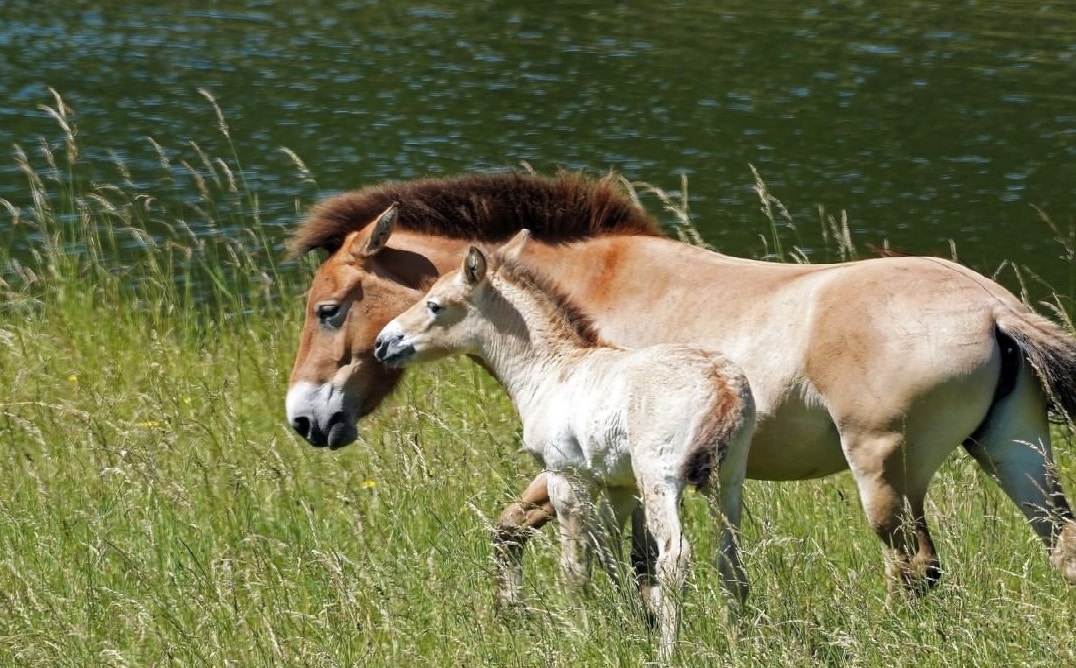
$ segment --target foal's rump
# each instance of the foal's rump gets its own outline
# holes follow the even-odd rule
[[[707,484],[712,473],[728,455],[731,447],[744,449],[737,459],[745,457],[755,417],[755,406],[747,378],[740,369],[723,354],[710,348],[676,344],[665,344],[624,352],[625,356],[615,372],[631,398],[624,404],[635,408],[625,413],[627,439],[631,442],[635,461],[664,461],[670,468],[669,475],[688,485],[699,487]],[[650,453],[667,452],[676,449],[676,456],[655,458]],[[738,460],[736,467],[741,468],[746,463]]]

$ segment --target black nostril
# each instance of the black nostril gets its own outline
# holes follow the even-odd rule
[[[331,416],[325,430],[330,432],[335,426],[346,424],[347,420],[346,414],[342,411],[338,411]]]
[[[311,423],[310,419],[305,417],[297,417],[292,420],[292,426],[297,433],[305,439],[309,440]]]

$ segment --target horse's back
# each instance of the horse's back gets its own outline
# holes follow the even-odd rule
[[[958,444],[984,420],[1001,374],[1001,353],[996,337],[999,314],[1027,312],[1016,296],[995,282],[960,265],[938,258],[892,257],[828,265],[790,265],[732,258],[700,249],[684,248],[663,240],[633,240],[633,252],[622,252],[621,273],[642,276],[622,298],[626,303],[607,306],[603,312],[625,314],[602,322],[603,334],[634,346],[672,340],[698,342],[721,349],[747,373],[758,406],[759,426],[750,456],[752,478],[797,479],[832,473],[847,466],[841,437],[850,431],[903,431],[922,442]],[[645,320],[627,316],[629,302],[650,314]]]

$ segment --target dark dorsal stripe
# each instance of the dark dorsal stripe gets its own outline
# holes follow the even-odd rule
[[[294,257],[316,249],[324,249],[332,253],[339,249],[347,235],[366,226],[395,201],[401,203],[397,226],[420,233],[483,242],[503,242],[520,229],[529,228],[537,240],[544,242],[567,242],[600,235],[658,235],[658,223],[630,197],[614,174],[597,179],[566,171],[553,178],[521,173],[493,173],[386,183],[331,197],[315,207],[290,240],[289,251]]]

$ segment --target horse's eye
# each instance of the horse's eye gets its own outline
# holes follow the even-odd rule
[[[436,315],[442,308],[442,306],[436,302],[432,301],[427,301],[426,306],[429,311],[432,315]]]
[[[341,326],[346,312],[340,303],[334,302],[323,302],[315,305],[315,313],[320,323],[324,325],[336,328]]]

